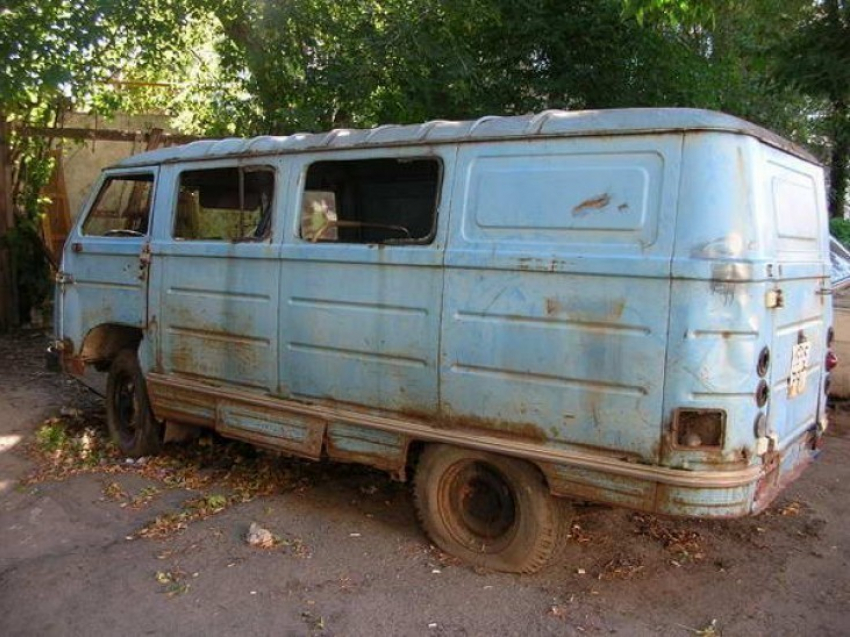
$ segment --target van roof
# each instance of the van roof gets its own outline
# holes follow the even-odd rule
[[[518,116],[487,116],[476,120],[460,121],[437,120],[415,125],[385,125],[370,129],[338,129],[322,133],[298,133],[287,136],[268,136],[195,141],[185,145],[159,149],[134,155],[116,163],[117,168],[183,161],[315,151],[396,146],[411,146],[552,137],[620,135],[693,131],[723,131],[751,136],[812,163],[820,163],[810,153],[768,130],[731,115],[700,109],[676,108],[636,108],[625,109],[573,111],[549,110],[537,114]]]

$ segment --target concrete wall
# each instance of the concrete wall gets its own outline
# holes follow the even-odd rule
[[[75,219],[91,187],[103,168],[129,156],[145,150],[145,143],[140,135],[139,141],[131,142],[107,141],[96,140],[92,141],[59,140],[63,151],[65,180],[71,216]],[[105,119],[86,114],[75,113],[65,117],[64,126],[68,128],[83,128],[137,131],[142,134],[154,128],[160,128],[167,132],[175,132],[169,126],[169,118],[162,115],[117,115],[109,119]]]

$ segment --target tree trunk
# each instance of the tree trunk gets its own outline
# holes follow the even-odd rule
[[[12,203],[11,168],[9,157],[9,126],[4,113],[0,112],[0,333],[4,333],[17,326],[19,321],[15,278],[12,267],[12,261],[9,247],[6,241],[8,233],[14,225],[14,219]]]
[[[829,218],[843,218],[847,201],[848,187],[848,181],[850,181],[850,109],[845,102],[840,101],[833,104],[834,129],[832,150],[830,156],[829,176],[830,188],[828,200],[829,204]]]

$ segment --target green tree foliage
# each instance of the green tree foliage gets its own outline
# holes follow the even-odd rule
[[[108,112],[140,96],[118,91],[115,82],[130,73],[139,78],[160,76],[174,69],[184,54],[182,33],[193,16],[178,0],[10,0],[0,10],[0,117],[6,122],[48,127],[61,125],[62,116],[71,106]],[[25,317],[31,307],[40,303],[49,291],[49,263],[40,236],[42,211],[48,202],[40,195],[52,172],[50,138],[22,136],[13,130],[8,138],[13,169],[11,188],[15,225],[0,241],[10,251],[12,270],[16,274],[20,315]]]
[[[781,81],[813,99],[818,110],[820,129],[824,136],[829,156],[830,196],[830,216],[843,217],[847,199],[850,176],[850,0],[823,0],[808,6],[799,23],[787,39],[776,47],[776,75]]]
[[[10,0],[0,12],[0,105],[7,116],[39,117],[48,106],[59,101],[73,101],[77,107],[88,106],[108,110],[115,91],[111,82],[129,73],[164,75],[175,70],[182,58],[187,39],[182,36],[193,17],[189,4],[177,0]]]
[[[831,217],[842,216],[847,203],[847,191],[850,173],[850,3],[846,0],[645,0],[624,0],[625,14],[634,17],[649,28],[674,34],[703,56],[714,74],[715,100],[693,104],[729,112],[759,123],[811,148],[829,167],[829,204]]]
[[[842,218],[832,217],[829,222],[830,234],[846,247],[850,248],[850,220]]]
[[[214,124],[215,113],[227,113],[243,132],[286,132],[352,125],[419,121],[435,117],[458,118],[493,113],[517,113],[551,107],[569,108],[665,105],[696,101],[700,92],[710,95],[705,82],[681,81],[699,76],[703,68],[701,58],[675,38],[644,28],[632,20],[622,20],[620,0],[528,0],[524,2],[501,0],[367,0],[340,2],[329,0],[270,0],[262,4],[247,0],[225,0],[208,6],[226,36],[218,43],[224,74],[241,82],[240,98],[217,97],[206,124]]]
[[[846,99],[829,98],[848,81],[846,0],[486,0],[265,0],[222,0],[205,6],[222,30],[217,46],[223,83],[211,83],[212,92],[196,100],[202,108],[192,112],[195,129],[221,134],[288,133],[293,131],[420,121],[435,118],[467,118],[493,113],[520,113],[550,108],[605,108],[635,106],[691,106],[726,111],[763,125],[808,146],[831,164],[832,214],[838,214],[846,185],[847,132]]]
[[[175,115],[178,123],[190,131],[214,135],[278,133],[443,118],[464,118],[495,113],[521,113],[549,108],[602,108],[636,106],[697,106],[731,112],[833,153],[842,150],[848,80],[847,0],[407,0],[12,0],[0,13],[0,107],[7,116],[41,124],[53,121],[63,105],[98,109],[157,107]],[[166,81],[174,88],[163,93],[134,89],[115,80]]]
[[[602,108],[647,106],[692,106],[726,111],[764,125],[811,147],[830,163],[830,210],[838,216],[846,199],[850,157],[850,2],[843,0],[439,0],[8,0],[0,11],[0,118],[42,126],[60,125],[65,110],[161,110],[187,131],[211,135],[285,134],[298,131],[537,111],[548,108]],[[19,227],[11,234],[19,260],[36,259],[41,187],[49,179],[49,140],[12,136],[12,154],[16,169],[15,201]]]

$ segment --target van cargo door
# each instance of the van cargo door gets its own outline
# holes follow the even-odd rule
[[[764,183],[768,214],[772,214],[771,224],[777,262],[774,268],[775,285],[767,291],[765,300],[768,310],[768,323],[772,329],[771,365],[769,375],[769,434],[775,437],[780,448],[817,423],[824,408],[825,398],[823,392],[826,334],[831,322],[831,301],[829,295],[829,253],[822,183],[818,168],[771,149],[766,149],[765,176]]]

